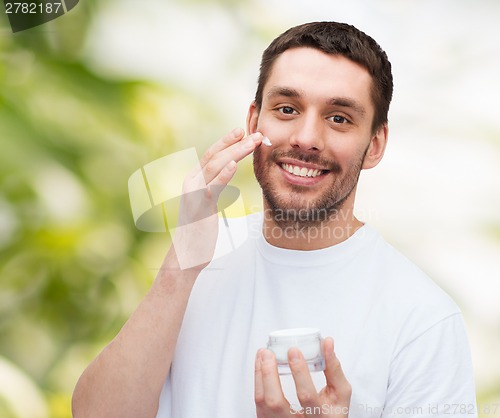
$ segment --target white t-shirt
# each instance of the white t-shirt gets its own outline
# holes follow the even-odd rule
[[[305,327],[320,328],[323,337],[330,336],[334,338],[336,354],[353,389],[349,418],[397,417],[477,417],[471,360],[461,312],[452,299],[414,265],[383,240],[377,232],[365,225],[346,241],[328,248],[311,251],[288,250],[272,246],[263,237],[261,231],[262,219],[257,215],[248,218],[249,237],[245,243],[230,254],[211,263],[198,278],[191,295],[181,329],[171,370],[161,394],[158,418],[215,418],[256,417],[254,398],[254,362],[257,349],[266,346],[269,332],[280,329]],[[299,406],[291,376],[281,376],[286,397],[295,407]],[[318,391],[325,385],[323,372],[314,372],[313,378]]]

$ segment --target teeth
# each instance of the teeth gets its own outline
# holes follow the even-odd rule
[[[281,166],[285,171],[287,171],[292,174],[302,177],[316,177],[322,173],[322,170],[314,169],[308,169],[304,167],[294,166],[290,164],[283,163]]]

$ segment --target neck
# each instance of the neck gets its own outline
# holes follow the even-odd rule
[[[278,217],[274,217],[271,210],[265,202],[264,209],[264,215],[263,234],[266,240],[272,245],[277,247],[295,250],[314,250],[329,247],[337,244],[346,240],[362,227],[363,223],[356,218],[353,213],[353,202],[347,200],[341,209],[333,213],[324,220],[313,222],[304,222],[300,220],[283,222]]]

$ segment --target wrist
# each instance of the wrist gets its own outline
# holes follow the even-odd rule
[[[174,247],[172,246],[168,252],[156,277],[154,282],[154,286],[158,286],[170,291],[185,289],[190,291],[198,276],[205,266],[206,265],[202,265],[186,269],[181,269]]]

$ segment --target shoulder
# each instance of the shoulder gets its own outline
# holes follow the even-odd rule
[[[454,300],[432,279],[423,271],[405,256],[388,243],[375,230],[370,231],[377,237],[366,250],[366,258],[371,274],[368,286],[371,286],[372,296],[377,299],[376,304],[383,310],[385,318],[391,318],[390,322],[398,331],[401,343],[407,342],[416,336],[423,333],[445,319],[462,313]]]
[[[393,303],[399,300],[402,304],[412,305],[430,306],[440,307],[449,313],[459,313],[459,308],[449,295],[426,273],[413,262],[390,244],[376,231],[368,227],[376,238],[373,242],[372,248],[370,248],[374,272],[376,272],[377,279],[384,290],[387,291],[389,297],[394,297]]]

